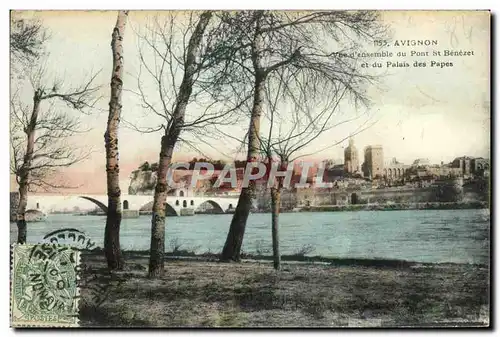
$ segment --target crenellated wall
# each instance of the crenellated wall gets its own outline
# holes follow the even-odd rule
[[[463,188],[456,188],[451,185],[433,185],[433,186],[418,188],[403,187],[395,188],[373,189],[309,189],[297,190],[297,206],[304,206],[342,205],[351,204],[382,203],[390,202],[397,203],[447,202],[466,201],[488,201],[488,190],[486,187],[480,188],[473,186],[467,186]]]

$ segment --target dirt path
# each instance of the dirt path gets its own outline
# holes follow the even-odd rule
[[[81,326],[211,327],[227,326],[232,327],[281,326],[299,327],[314,326],[347,327],[370,326],[487,326],[489,321],[488,304],[488,271],[485,267],[469,265],[423,265],[400,267],[341,266],[302,264],[287,264],[280,273],[275,272],[269,263],[248,263],[233,264],[193,261],[168,261],[165,266],[165,277],[160,280],[147,279],[147,256],[126,254],[127,265],[125,271],[110,275],[106,272],[104,260],[101,255],[87,255],[82,256],[82,264],[86,271],[82,280],[80,308]]]

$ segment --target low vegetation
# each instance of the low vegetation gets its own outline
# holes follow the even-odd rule
[[[147,254],[135,252],[124,252],[127,263],[124,270],[112,273],[116,285],[101,304],[93,305],[92,299],[94,286],[87,285],[81,288],[80,324],[84,326],[163,327],[206,327],[279,326],[308,327],[321,326],[340,327],[381,326],[385,327],[402,326],[488,326],[488,266],[458,264],[440,264],[436,265],[372,260],[356,261],[340,260],[335,263],[322,264],[284,263],[281,273],[274,271],[271,263],[246,262],[241,264],[180,260],[168,260],[165,265],[165,275],[155,281],[147,278]],[[98,283],[108,282],[106,265],[101,253],[86,254],[82,258],[82,263],[92,268],[85,268],[86,273],[95,273],[93,280]]]

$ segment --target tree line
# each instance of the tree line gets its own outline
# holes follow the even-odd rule
[[[245,152],[245,160],[235,162],[236,167],[245,167],[249,163],[266,162],[283,170],[309,150],[313,154],[344,141],[338,138],[323,148],[311,145],[324,133],[365,117],[364,111],[347,118],[340,110],[341,101],[360,112],[370,103],[366,89],[378,80],[360,65],[360,60],[353,56],[363,49],[363,43],[387,37],[387,30],[378,13],[371,11],[320,11],[302,12],[257,10],[253,11],[219,11],[167,12],[151,17],[142,29],[133,29],[139,40],[137,52],[140,66],[135,77],[134,89],[123,89],[128,60],[124,59],[124,39],[130,19],[128,11],[118,11],[116,23],[111,33],[111,50],[112,66],[110,79],[108,120],[104,130],[108,207],[104,238],[104,250],[109,270],[119,270],[125,266],[120,247],[121,203],[119,153],[119,129],[126,124],[140,132],[161,134],[157,163],[141,165],[140,170],[154,170],[157,174],[151,221],[150,255],[148,273],[153,278],[163,275],[164,265],[167,186],[167,172],[180,143],[195,147],[192,139],[202,139],[209,145],[211,139],[230,139],[239,143],[239,151]],[[47,31],[40,22],[29,22],[11,17],[11,55],[21,78],[27,73],[32,92],[32,102],[25,102],[14,92],[11,101],[11,147],[11,168],[18,180],[21,201],[17,210],[18,242],[26,242],[26,223],[24,218],[29,188],[38,185],[54,187],[47,177],[58,168],[72,165],[86,158],[88,153],[77,153],[63,140],[82,130],[78,119],[70,119],[64,112],[69,109],[84,113],[90,113],[100,98],[94,74],[77,86],[66,85],[62,80],[51,82],[45,79],[46,69],[30,66],[43,58]],[[256,192],[255,182],[251,182],[248,187],[242,188],[220,256],[221,261],[240,261],[246,224]],[[280,270],[279,235],[279,218],[282,178],[278,177],[269,189],[272,202],[271,233],[273,240],[274,267]],[[128,123],[122,113],[124,91],[137,98],[144,113],[159,121],[157,125],[144,127]],[[235,134],[231,132],[234,125],[245,125],[244,132]],[[224,162],[193,158],[191,162],[206,161],[221,166]],[[370,126],[361,122],[354,135]],[[64,109],[55,109],[55,103],[63,103]]]

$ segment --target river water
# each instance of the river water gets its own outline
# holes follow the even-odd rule
[[[280,242],[282,254],[292,254],[305,247],[308,255],[319,255],[327,257],[350,258],[372,258],[401,259],[410,261],[429,262],[488,263],[490,252],[490,217],[488,209],[472,210],[362,211],[352,212],[284,213],[280,215]],[[170,252],[175,244],[180,244],[182,249],[193,250],[198,253],[209,252],[217,253],[221,251],[227,234],[232,215],[228,214],[200,215],[178,217],[168,217],[166,227],[166,250]],[[41,242],[44,235],[57,229],[72,228],[83,231],[95,241],[98,246],[102,247],[105,223],[105,217],[97,216],[59,215],[49,215],[45,222],[28,223],[28,243]],[[243,252],[271,254],[271,214],[251,214],[248,219],[243,247]],[[139,218],[122,220],[120,240],[122,248],[128,250],[148,250],[150,242],[150,216],[140,216]],[[11,243],[17,238],[17,229],[15,223],[11,223]]]

